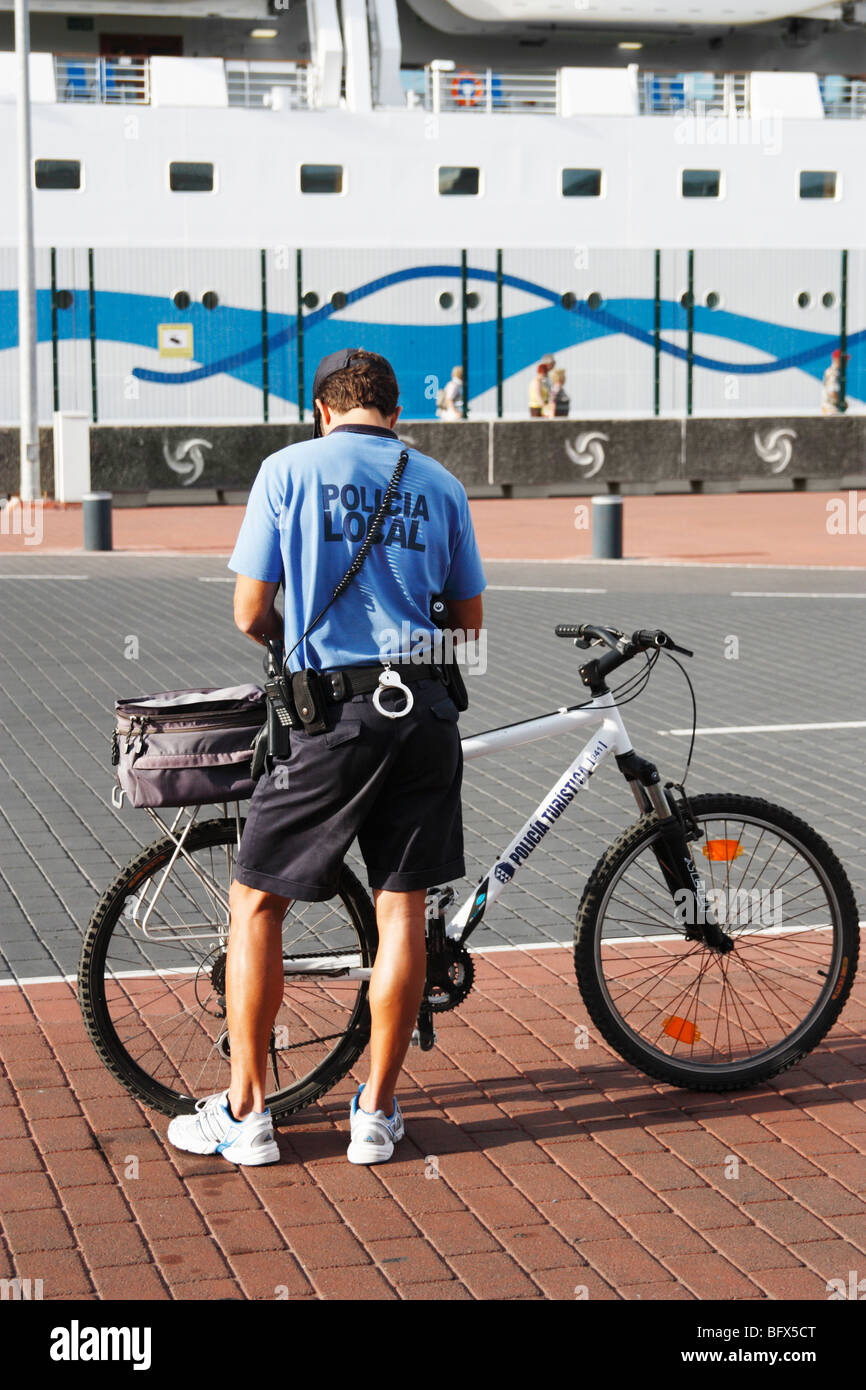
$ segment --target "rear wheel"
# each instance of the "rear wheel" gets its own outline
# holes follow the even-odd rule
[[[193,827],[173,864],[177,844],[170,836],[148,847],[121,872],[99,901],[85,936],[79,970],[79,999],[87,1031],[106,1066],[130,1092],[150,1107],[169,1115],[192,1111],[196,1099],[228,1087],[230,1047],[225,1020],[225,967],[228,932],[228,894],[237,855],[238,829],[233,819],[207,821]],[[352,872],[343,866],[336,897],[328,902],[292,904],[283,925],[284,995],[272,1032],[268,1072],[271,1088],[266,1100],[275,1119],[308,1105],[340,1081],[363,1052],[370,1035],[366,980],[340,978],[341,968],[373,965],[377,946],[375,915],[369,896]],[[314,959],[323,963],[319,974],[302,974]]]
[[[721,1091],[754,1086],[793,1065],[820,1042],[839,1015],[852,986],[859,953],[858,913],[850,883],[835,854],[818,834],[790,812],[757,798],[723,794],[695,796],[689,803],[703,836],[690,846],[708,900],[733,947],[723,954],[695,938],[694,923],[701,914],[700,895],[679,894],[675,902],[656,857],[664,854],[658,818],[650,813],[617,839],[593,871],[580,904],[575,935],[575,968],[584,1003],[603,1036],[623,1057],[651,1076],[678,1086]]]

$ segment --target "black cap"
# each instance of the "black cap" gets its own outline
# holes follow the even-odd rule
[[[332,353],[324,357],[319,363],[315,373],[313,385],[314,438],[321,437],[322,433],[319,413],[316,408],[315,402],[321,395],[321,390],[326,380],[335,373],[342,370],[350,364],[358,349],[350,349]]]

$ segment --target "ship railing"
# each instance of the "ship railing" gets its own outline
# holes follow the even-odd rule
[[[122,104],[148,104],[150,100],[150,77],[148,58],[127,56],[95,57],[68,55],[54,55],[55,92],[58,102],[72,102]]]
[[[750,74],[746,72],[731,72],[727,73],[705,72],[682,73],[642,71],[639,75],[639,110],[642,115],[664,115],[685,113],[707,116],[718,114],[726,116],[748,115],[750,106]]]
[[[544,72],[505,73],[489,69],[459,68],[436,63],[425,68],[424,107],[434,113],[484,113],[557,114],[560,109],[559,75],[556,71]]]
[[[820,76],[819,82],[825,117],[831,118],[858,119],[866,117],[866,80],[833,74]]]
[[[224,63],[229,106],[278,109],[308,109],[314,104],[313,71],[311,65],[305,63],[245,60],[228,60]]]

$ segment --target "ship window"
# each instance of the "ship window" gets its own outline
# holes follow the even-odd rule
[[[477,309],[480,304],[480,297],[478,293],[474,291],[468,291],[465,297],[465,302],[467,309],[472,310]]]
[[[62,289],[55,292],[53,302],[55,307],[60,310],[65,310],[70,308],[74,301],[74,296],[73,292],[66,289]]]
[[[336,291],[331,296],[330,301],[331,307],[337,311],[345,308],[348,302],[347,296],[344,292]]]
[[[709,309],[715,309],[720,303],[720,296],[716,291],[711,291],[707,293],[705,301],[706,305]]]
[[[175,307],[180,310],[184,310],[188,308],[191,302],[191,296],[186,290],[178,290],[172,297]]]
[[[449,291],[444,291],[439,294],[438,301],[439,305],[443,310],[447,310],[453,307],[454,301],[454,297]]]
[[[562,170],[562,197],[599,197],[601,193],[602,170],[598,169],[584,168],[567,168]]]
[[[307,164],[302,164],[300,170],[300,191],[305,194],[341,194],[343,190],[343,165]]]
[[[716,198],[720,196],[721,175],[719,170],[685,169],[682,173],[681,193],[684,198]]]
[[[480,171],[478,167],[456,166],[440,166],[438,170],[438,190],[440,195],[450,195],[473,196],[478,195],[480,188]]]
[[[313,291],[308,291],[303,295],[302,302],[305,307],[310,310],[313,310],[317,308],[319,304],[319,297],[317,293]]]
[[[214,164],[209,162],[172,161],[169,167],[169,185],[171,191],[192,192],[214,192]]]
[[[202,295],[201,302],[205,309],[211,311],[217,308],[219,304],[219,297],[217,292],[213,291],[205,291]]]
[[[81,188],[81,163],[77,160],[37,159],[35,163],[34,174],[35,188],[47,190],[76,190]]]
[[[603,301],[603,296],[597,292],[591,292],[587,297],[587,305],[590,310],[596,310],[602,307]]]
[[[822,306],[828,309],[833,308],[836,302],[836,298],[833,292],[827,291],[822,296]]]
[[[802,291],[797,294],[796,301],[797,305],[802,309],[810,308],[811,300],[810,292]]]
[[[836,195],[837,174],[832,171],[801,171],[799,177],[799,195],[801,199],[809,198],[818,199],[835,199]]]
[[[572,292],[568,291],[561,296],[561,306],[566,310],[571,310],[575,305],[577,301],[576,295]]]

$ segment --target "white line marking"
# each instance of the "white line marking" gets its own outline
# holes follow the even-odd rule
[[[729,596],[734,597],[816,599],[842,599],[849,598],[862,599],[866,598],[866,592],[814,592],[792,591],[732,591]]]
[[[540,586],[492,585],[487,585],[487,591],[504,591],[527,592],[582,594],[607,594],[607,590],[603,588],[575,588]]]
[[[235,582],[235,576],[231,575],[232,576],[205,577],[199,576],[198,578],[199,582],[214,583],[228,583]]]
[[[28,581],[35,580],[51,580],[56,581],[60,580],[81,581],[89,579],[92,576],[81,574],[22,574],[18,575],[8,574],[0,574],[0,580],[13,580],[17,581],[24,580]]]
[[[726,726],[699,728],[695,730],[695,736],[710,735],[723,735],[757,733],[807,731],[858,728],[866,728],[866,720],[846,721],[802,723],[753,726]],[[692,731],[689,727],[680,729],[656,730],[660,736],[691,737]]]
[[[557,949],[573,950],[573,940],[563,941],[542,941],[491,946],[472,950],[471,955],[477,956],[514,951],[530,952]],[[54,975],[0,980],[0,987],[15,987],[44,984],[77,984],[77,975]],[[170,970],[137,972],[133,971],[118,973],[114,978],[154,978],[167,975],[188,974],[196,973],[199,967],[178,967]],[[753,928],[751,933],[765,935],[801,931],[830,930],[827,925],[796,927]],[[606,943],[643,941],[654,942],[670,940],[670,933],[659,936],[641,936],[634,934],[618,937],[604,937]],[[858,923],[861,930],[866,930],[866,919]]]

